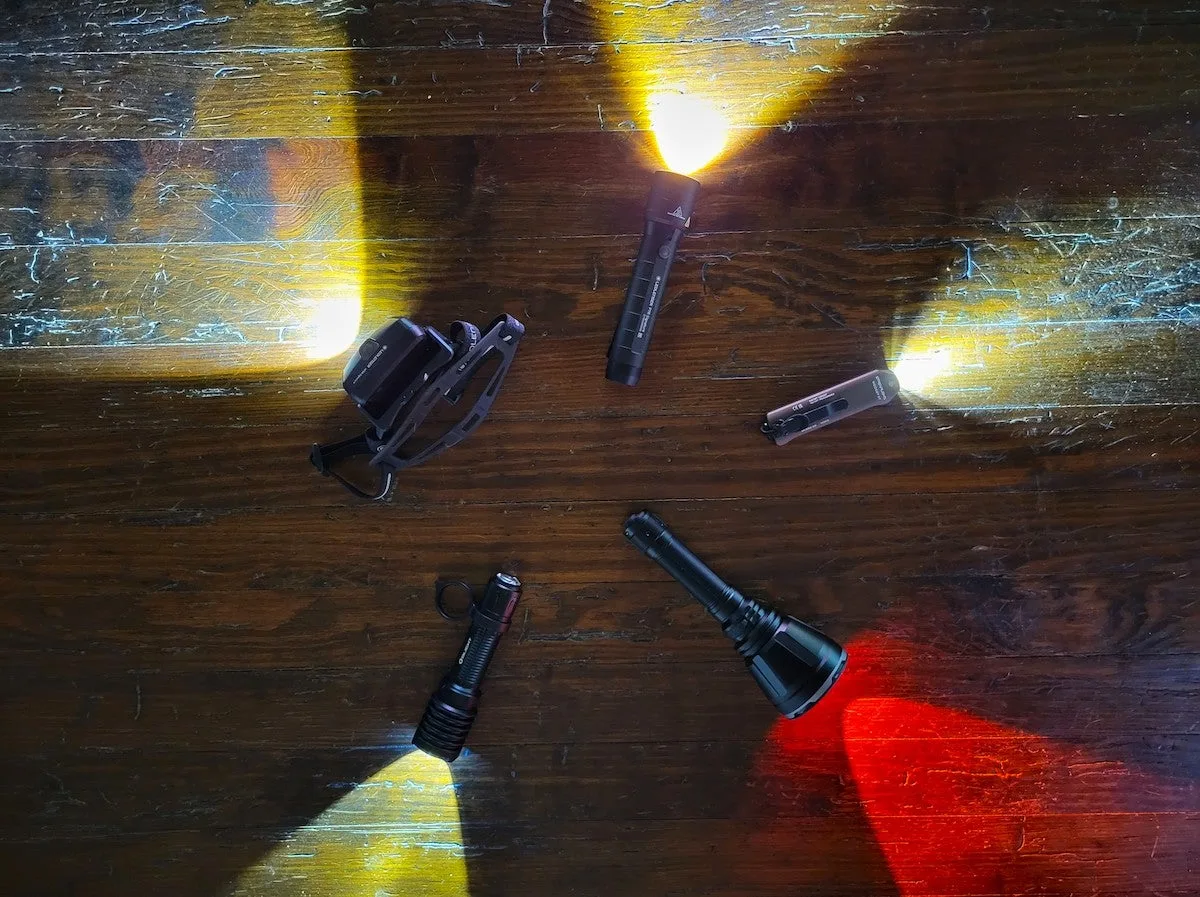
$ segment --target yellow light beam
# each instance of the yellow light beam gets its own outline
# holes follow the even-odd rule
[[[356,786],[353,790],[307,825],[293,833],[239,879],[232,891],[236,897],[468,897],[468,881],[456,792],[447,763],[414,750]]]
[[[350,141],[317,141],[311,140],[288,140],[267,150],[266,166],[272,194],[279,200],[273,230],[279,240],[305,240],[334,231],[345,240],[339,262],[299,283],[277,290],[268,277],[249,290],[252,296],[232,297],[232,310],[260,295],[286,315],[279,332],[281,367],[326,360],[346,352],[357,342],[362,319],[364,276],[361,176],[356,149]],[[275,94],[261,97],[261,104],[247,101],[262,89],[253,79],[217,78],[204,83],[196,97],[197,120],[216,107],[233,110],[223,120],[224,129],[238,133],[251,131],[265,113],[285,121],[295,112]],[[251,28],[258,18],[268,19],[282,46],[305,46],[311,32],[306,13],[271,4],[246,10],[239,23]],[[337,57],[336,68],[317,73],[323,81],[333,75],[338,89],[327,119],[328,133],[346,133],[346,122],[354,122],[356,110],[352,94],[354,76],[343,57]],[[332,204],[321,200],[334,193],[339,201]]]
[[[668,3],[640,7],[623,4],[607,18],[614,77],[635,109],[644,111],[633,126],[653,129],[666,166],[681,174],[693,173],[723,152],[740,147],[765,130],[805,116],[818,93],[838,77],[857,44],[883,35],[900,11],[892,5],[852,0],[839,4],[835,15],[818,14],[800,21],[793,15],[781,26],[777,9],[755,0],[722,0],[718,10],[699,3]],[[663,108],[663,97],[683,98]],[[736,23],[737,38],[731,36],[730,23]]]
[[[901,354],[892,369],[899,381],[901,389],[918,395],[927,391],[936,379],[947,371],[951,364],[952,354],[949,347],[942,346],[925,351],[908,351]]]
[[[660,91],[649,98],[651,124],[660,153],[667,168],[679,174],[690,175],[706,165],[720,154],[728,138],[729,122],[714,101],[704,97],[679,91]]]
[[[225,225],[210,207],[224,193],[230,154],[167,150],[146,144],[146,174],[132,192],[130,212],[115,229],[113,245],[86,246],[64,254],[68,282],[91,283],[81,315],[97,316],[120,323],[146,321],[147,337],[137,335],[103,347],[90,362],[98,375],[136,378],[209,376],[296,368],[334,358],[357,344],[362,327],[368,274],[358,149],[352,139],[322,140],[320,132],[246,144],[264,171],[274,216],[265,229],[272,242],[244,241],[238,231]],[[311,115],[303,91],[278,92],[269,80],[209,76],[195,84],[195,121],[219,122],[219,131],[205,132],[199,123],[184,136],[241,138],[259,133],[265,121],[278,121],[287,134],[288,122]],[[259,32],[267,25],[281,47],[306,47],[312,42],[309,14],[285,3],[250,6],[233,27]],[[355,75],[345,54],[328,54],[327,67],[313,75],[329,93],[327,131],[342,135],[356,118]],[[141,263],[147,233],[168,244],[183,234],[188,246],[157,248],[152,269]]]
[[[1186,209],[1168,208],[1161,217],[1133,224],[1115,217],[1110,223],[1090,222],[1088,232],[1054,234],[1038,221],[1016,226],[964,251],[963,264],[948,272],[920,306],[900,309],[885,352],[905,391],[931,405],[954,410],[1158,402],[1186,391],[1196,283],[1194,265],[1200,237],[1192,237]]]

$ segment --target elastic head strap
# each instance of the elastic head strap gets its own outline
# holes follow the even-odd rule
[[[340,442],[325,445],[313,444],[310,453],[310,461],[322,475],[331,477],[339,482],[349,491],[359,497],[371,500],[379,500],[385,497],[391,490],[394,477],[392,471],[385,470],[381,473],[379,485],[375,493],[369,493],[348,480],[331,467],[332,465],[349,457],[362,454],[372,455],[375,453],[368,440],[368,434],[363,434]]]

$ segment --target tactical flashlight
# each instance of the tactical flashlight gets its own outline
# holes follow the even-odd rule
[[[653,176],[652,187],[646,210],[645,228],[619,320],[608,350],[606,376],[609,380],[629,386],[637,385],[640,377],[671,266],[681,237],[687,231],[700,185],[694,179],[668,171],[658,171]]]
[[[767,606],[743,595],[724,582],[680,541],[658,517],[647,511],[632,514],[625,522],[625,536],[639,549],[687,589],[722,626],[723,631],[734,643],[756,681],[781,714],[794,719],[814,706],[839,677],[846,664],[847,654],[841,646],[822,633],[795,618],[778,613]]]
[[[413,744],[423,752],[452,763],[460,754],[477,713],[481,685],[500,639],[508,629],[521,594],[521,582],[507,573],[497,573],[491,578],[481,599],[473,604],[470,612],[471,622],[466,638],[455,662],[430,699],[413,737]]]
[[[783,445],[805,432],[821,428],[873,407],[886,404],[896,397],[899,391],[899,380],[891,370],[879,369],[859,376],[769,412],[761,428],[763,433],[778,445]]]

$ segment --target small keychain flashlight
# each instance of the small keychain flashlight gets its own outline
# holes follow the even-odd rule
[[[886,404],[898,395],[900,386],[898,378],[891,370],[879,369],[859,376],[776,409],[768,413],[761,427],[762,432],[778,445],[784,445],[805,432],[826,426],[873,407]]]

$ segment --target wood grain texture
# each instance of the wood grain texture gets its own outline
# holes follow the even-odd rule
[[[1200,12],[1176,2],[931,2],[407,2],[82,0],[68,8],[17,2],[0,6],[0,538],[0,862],[7,891],[24,896],[169,892],[181,897],[583,895],[994,897],[1010,894],[1193,895],[1200,861],[1198,485],[1200,305]],[[397,313],[438,326],[506,311],[529,329],[492,416],[465,444],[402,477],[391,503],[365,506],[310,469],[307,446],[362,427],[339,386],[345,348]],[[632,391],[602,380],[602,360],[634,256],[654,153],[645,100],[660,83],[712,95],[736,125],[730,148],[704,171],[693,231],[680,246],[643,382]],[[704,611],[620,535],[624,515],[651,506],[730,582],[847,644],[851,662],[839,685],[800,721],[779,721]],[[526,592],[485,687],[480,716],[450,784],[422,780],[401,757],[425,702],[463,636],[431,607],[437,576],[482,583],[501,567],[521,575]],[[764,411],[867,370],[934,350],[951,358],[935,380],[897,401],[779,449],[756,432]]]
[[[322,505],[319,514],[329,528],[322,549],[297,569],[290,561],[297,527],[314,513],[308,508],[248,508],[239,513],[172,508],[60,519],[56,513],[19,517],[1,568],[8,575],[35,578],[41,588],[83,589],[97,577],[123,576],[137,589],[234,590],[259,587],[310,588],[334,583],[365,584],[377,575],[397,584],[430,584],[440,573],[439,551],[450,557],[479,557],[512,567],[516,573],[580,585],[601,581],[643,582],[664,576],[650,565],[637,563],[621,540],[621,522],[638,505],[618,498],[609,501],[531,503],[509,500],[471,506],[471,530],[462,531],[458,502],[405,506],[384,517],[374,507]],[[802,571],[858,576],[1033,573],[1067,574],[1085,565],[1092,573],[1192,573],[1197,536],[1190,533],[1166,542],[1163,537],[1195,501],[1187,490],[1094,492],[1007,491],[932,495],[855,494],[814,497],[804,502],[779,498],[683,500],[656,503],[731,579],[780,578]],[[118,547],[133,540],[146,548],[132,568]],[[231,556],[226,545],[255,544],[262,554]],[[544,538],[547,531],[574,547],[569,557]],[[839,518],[814,531],[807,523],[817,513]],[[764,543],[762,519],[772,521],[775,539]],[[702,525],[719,514],[723,524],[719,534]],[[371,572],[379,558],[394,557],[386,571]],[[874,539],[855,538],[865,529]]]
[[[646,134],[604,133],[480,137],[246,140],[71,141],[0,145],[0,239],[6,245],[59,247],[115,243],[302,241],[341,239],[486,239],[502,245],[513,239],[547,238],[541,248],[554,252],[558,238],[637,234],[648,182]],[[865,242],[913,241],[917,226],[927,242],[1070,219],[1132,222],[1173,210],[1185,227],[1197,200],[1195,126],[1185,110],[1173,115],[1130,113],[1117,118],[1030,118],[1019,128],[988,120],[929,123],[887,122],[811,125],[790,132],[772,131],[706,169],[692,233],[863,229]]]
[[[1191,14],[1174,2],[1076,4],[1067,9],[1047,10],[1027,0],[1009,0],[982,8],[945,3],[896,2],[880,5],[829,0],[796,5],[773,3],[738,5],[716,2],[676,4],[640,4],[625,2],[553,3],[548,8],[541,0],[485,3],[451,2],[423,6],[374,2],[351,6],[317,0],[295,0],[286,4],[248,4],[240,0],[211,0],[201,8],[160,2],[131,3],[126,0],[84,0],[63,10],[16,3],[0,13],[0,48],[27,53],[56,54],[76,52],[193,51],[234,48],[273,49],[410,46],[440,48],[585,44],[606,40],[618,43],[731,40],[783,45],[813,38],[882,34],[902,24],[907,32],[954,29],[970,32],[1057,27],[1189,24]]]
[[[317,669],[92,673],[85,694],[69,691],[70,675],[10,675],[3,718],[9,726],[34,711],[61,750],[89,753],[123,750],[220,750],[222,746],[254,752],[279,744],[302,744],[309,749],[378,749],[405,745],[445,663],[412,663],[410,669],[360,667],[342,672]],[[471,742],[486,758],[509,746],[571,742],[708,741],[714,731],[739,740],[764,739],[775,717],[733,655],[720,661],[629,664],[586,662],[510,666],[488,679],[488,705],[506,707],[505,713],[480,714]],[[1189,674],[1194,657],[980,659],[976,657],[940,658],[940,664],[914,657],[909,645],[872,657],[870,669],[886,678],[897,661],[910,666],[889,683],[888,696],[961,710],[1067,742],[1085,731],[1111,736],[1133,726],[1171,736],[1190,735],[1195,719],[1183,705],[1188,689],[1164,680]],[[16,728],[9,737],[14,750],[36,754],[39,734]],[[631,716],[628,709],[634,698],[655,711]],[[1051,689],[1059,696],[1049,705],[1030,697]],[[933,687],[935,670],[942,670],[949,683]],[[562,705],[579,709],[573,716],[553,711]],[[238,725],[238,719],[257,717],[255,728]],[[446,640],[449,654],[458,640]]]
[[[6,663],[16,670],[32,665],[40,654],[54,654],[59,671],[154,670],[167,665],[174,670],[307,668],[317,655],[327,670],[353,669],[366,663],[386,668],[396,659],[435,665],[452,649],[456,633],[433,613],[431,589],[376,583],[356,587],[334,583],[299,593],[270,584],[196,599],[197,589],[179,585],[131,593],[119,586],[51,596],[32,588],[4,600],[3,619],[10,632]],[[907,577],[899,580],[814,575],[790,580],[738,581],[742,588],[788,606],[822,628],[846,632],[870,630],[951,653],[1008,658],[1108,655],[1195,654],[1198,637],[1178,621],[1196,599],[1197,587],[1187,579],[1162,573],[1076,580],[1060,575],[971,575]],[[546,663],[572,663],[583,654],[614,662],[641,663],[699,659],[733,663],[733,654],[689,600],[664,583],[595,583],[577,587],[546,584],[535,578],[529,580],[513,649],[506,650],[507,664],[539,668]],[[454,573],[474,578],[480,574],[468,568]],[[64,619],[78,620],[78,628],[64,626]]]
[[[788,868],[788,887],[821,885],[831,895],[848,895],[872,884],[871,872],[886,868],[882,855],[864,859],[859,850],[872,841],[870,831],[834,839],[818,859],[806,853],[804,845],[846,828],[845,822],[808,825],[800,832],[786,829],[755,837],[742,820],[703,820],[682,822],[543,824],[532,830],[481,830],[471,848],[471,859],[479,874],[471,879],[472,893],[498,895],[526,874],[536,876],[555,892],[591,890],[599,878],[616,888],[667,893],[677,886],[698,894],[743,893],[758,895],[779,893],[776,869]],[[1128,878],[1119,870],[1143,855],[1143,838],[1129,839],[1127,824],[1117,817],[1019,818],[921,825],[924,834],[934,838],[965,830],[977,841],[996,845],[974,861],[970,887],[928,892],[945,896],[1004,892],[1003,881],[1037,882],[1053,876],[1079,887],[1096,883],[1106,894],[1141,894],[1147,886],[1171,897],[1186,897],[1194,888],[1186,865],[1194,860],[1195,814],[1146,814],[1133,818],[1143,831],[1162,827],[1153,867],[1141,881]],[[133,839],[108,845],[103,840],[83,840],[72,856],[59,860],[60,843],[6,846],[5,862],[53,872],[58,878],[102,895],[118,895],[127,881],[141,887],[170,886],[184,893],[220,893],[272,846],[269,840],[235,842],[227,833],[184,831],[150,839]],[[1099,844],[1124,844],[1112,852],[1095,848],[1080,851],[1080,869],[1099,864],[1098,875],[1073,874],[1054,847],[1079,827],[1085,827]],[[742,855],[728,865],[713,864],[712,854],[734,843],[754,849],[755,862]],[[1027,836],[1027,858],[1014,870],[1023,829]],[[96,882],[88,878],[96,865],[113,872]],[[203,871],[192,871],[198,856],[208,860]]]
[[[342,751],[311,750],[292,753],[265,751],[247,766],[247,752],[145,753],[141,759],[143,774],[125,789],[110,793],[100,785],[113,770],[136,760],[125,752],[76,758],[55,754],[6,769],[6,790],[12,799],[6,823],[15,825],[22,815],[33,823],[28,832],[30,842],[124,834],[141,836],[203,826],[224,827],[237,823],[265,838],[280,828],[301,828],[330,801],[352,792],[351,783],[396,758],[387,750]],[[487,818],[516,803],[530,821],[720,820],[773,810],[798,824],[814,824],[829,816],[854,814],[854,792],[848,788],[828,803],[814,795],[789,793],[786,775],[763,775],[751,790],[740,776],[714,777],[708,788],[696,789],[685,779],[697,767],[751,769],[760,751],[759,741],[725,741],[609,744],[571,742],[555,745],[523,745],[505,758],[518,775],[465,760],[462,778],[472,783],[460,806],[471,816]],[[1002,739],[953,737],[942,746],[956,752],[1009,751],[1024,756],[1032,774],[1014,777],[1007,786],[1020,792],[1026,813],[1032,801],[1062,796],[1064,813],[1085,813],[1101,805],[1128,813],[1170,813],[1194,808],[1194,782],[1165,779],[1154,791],[1125,792],[1111,775],[1117,761],[1097,762],[1081,749],[1062,748],[1064,764],[1055,768],[1039,765],[1037,754],[1048,747],[1033,737]],[[922,796],[961,776],[962,817],[1003,817],[1007,810],[979,799],[990,795],[995,775],[985,770],[929,769],[923,791],[907,795],[908,809],[919,810]],[[877,774],[893,790],[920,764],[910,756],[923,747],[918,739],[853,739],[861,762],[878,763]],[[1097,738],[1092,746],[1103,756],[1125,756],[1136,750],[1151,750],[1191,764],[1200,763],[1200,746],[1194,736],[1159,737],[1132,746],[1121,738]],[[650,764],[656,768],[640,790],[629,788],[628,767]],[[172,793],[168,786],[177,774],[195,778],[198,787],[188,794]],[[573,780],[573,792],[560,787],[564,779]],[[79,767],[62,769],[72,759]],[[239,795],[256,795],[251,803]]]
[[[1200,49],[1200,29],[1182,26],[1066,31],[1001,32],[983,37],[888,35],[870,40],[856,57],[842,38],[817,39],[783,47],[724,42],[540,48],[518,59],[512,50],[475,49],[299,52],[268,55],[247,51],[214,52],[190,58],[186,66],[165,54],[0,56],[0,140],[287,137],[420,136],[646,129],[647,124],[645,72],[651,67],[665,84],[685,80],[698,69],[718,72],[728,119],[740,128],[797,127],[809,122],[930,121],[1025,118],[1042,115],[1114,116],[1129,111],[1193,110],[1198,100],[1188,86]]]

